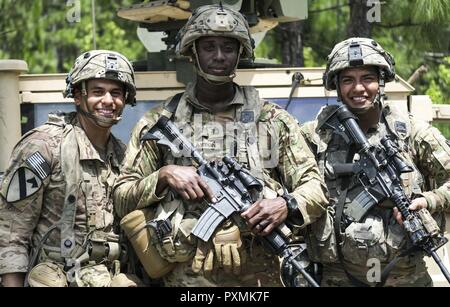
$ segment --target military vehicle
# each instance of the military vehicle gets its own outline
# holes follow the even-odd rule
[[[124,109],[124,120],[113,128],[113,132],[125,142],[129,140],[131,129],[145,111],[171,96],[184,90],[185,84],[194,78],[191,61],[187,58],[179,58],[175,56],[174,47],[176,33],[186,21],[194,9],[202,5],[220,2],[242,12],[247,18],[257,45],[264,37],[266,32],[280,23],[306,19],[308,10],[308,0],[193,0],[189,1],[175,0],[148,1],[118,10],[118,17],[127,19],[138,24],[138,36],[148,51],[147,59],[133,63],[136,69],[137,99],[137,107]],[[48,113],[54,111],[70,111],[74,109],[70,99],[63,99],[62,92],[65,88],[65,74],[26,75],[27,63],[17,60],[0,60],[0,87],[2,91],[0,98],[0,139],[2,146],[0,153],[0,174],[5,171],[11,151],[22,134],[46,121]],[[323,105],[337,103],[337,95],[335,91],[327,92],[322,85],[323,68],[286,67],[272,64],[256,59],[255,63],[241,62],[235,80],[238,84],[255,86],[259,91],[261,97],[271,100],[284,107],[292,95],[288,109],[301,123],[313,119]],[[442,105],[434,105],[428,96],[410,95],[415,89],[398,75],[395,81],[388,83],[386,87],[387,103],[395,104],[418,117],[429,122],[435,120],[450,121],[450,106]],[[429,269],[436,286],[449,286],[432,259],[428,259]],[[450,270],[449,244],[439,250],[439,256]],[[303,77],[296,87],[292,77],[300,73]],[[447,222],[447,237],[450,228]],[[26,119],[21,126],[21,118]]]

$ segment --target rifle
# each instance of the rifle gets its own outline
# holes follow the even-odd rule
[[[433,258],[450,284],[450,274],[435,251],[446,244],[448,240],[441,232],[436,222],[426,208],[416,211],[409,210],[411,201],[406,194],[402,185],[400,175],[414,170],[400,157],[398,146],[390,136],[383,137],[379,146],[371,145],[362,131],[354,114],[349,111],[346,106],[342,105],[329,115],[325,122],[325,126],[334,129],[335,133],[341,135],[348,144],[355,147],[360,156],[359,161],[352,163],[333,164],[334,172],[338,176],[356,175],[358,181],[365,188],[353,200],[354,205],[346,213],[354,220],[359,222],[371,208],[388,198],[399,210],[404,220],[403,225],[412,244],[412,250],[422,250],[429,256]]]
[[[252,193],[261,192],[263,188],[262,183],[230,156],[223,157],[221,161],[206,161],[189,140],[187,140],[181,132],[169,118],[163,115],[143,139],[156,140],[158,144],[168,146],[176,158],[182,156],[192,159],[197,165],[197,172],[212,190],[217,201],[213,204],[209,203],[206,209],[198,220],[191,233],[206,243],[220,224],[231,216],[241,228],[244,222],[240,214],[254,203]],[[291,249],[286,238],[278,228],[266,236],[262,237],[264,242],[279,256],[283,257],[285,266],[290,270],[294,269],[297,273],[301,273],[311,286],[320,287],[306,269],[308,263],[304,260],[305,248]]]

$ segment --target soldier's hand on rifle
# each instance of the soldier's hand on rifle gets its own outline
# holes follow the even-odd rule
[[[288,210],[286,204],[286,202],[283,198],[279,197],[274,199],[265,199],[256,202],[240,215],[246,220],[252,231],[255,234],[264,236],[270,233],[277,227],[286,220],[288,214]]]
[[[156,189],[156,194],[160,195],[164,189],[168,186],[179,194],[184,200],[197,201],[202,201],[205,197],[210,202],[215,202],[214,194],[205,181],[199,176],[194,167],[172,165],[168,165],[161,168],[160,170],[158,183]]]
[[[415,211],[428,207],[427,202],[427,201],[424,197],[420,197],[413,200],[412,201],[410,206],[409,207],[410,210]],[[393,214],[395,218],[400,225],[403,225],[403,219],[401,213],[398,209],[399,208],[394,207],[393,210]]]

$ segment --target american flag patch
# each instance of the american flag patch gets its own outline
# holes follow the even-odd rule
[[[32,155],[26,160],[26,164],[38,175],[41,180],[43,180],[49,176],[50,172],[50,167],[44,158],[40,153],[41,152],[37,152]]]

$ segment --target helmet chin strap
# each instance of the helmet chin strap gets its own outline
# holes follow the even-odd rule
[[[227,76],[219,76],[205,73],[202,68],[200,64],[195,42],[194,43],[192,47],[195,58],[196,64],[194,67],[197,74],[202,77],[209,83],[215,85],[221,85],[232,82],[236,75],[235,71],[236,72],[239,62],[240,56],[242,52],[243,48],[242,44],[240,45],[240,49],[238,55],[235,66],[231,74]]]
[[[383,108],[384,104],[385,94],[385,72],[381,70],[380,72],[379,85],[379,90],[375,99],[375,103],[379,104],[380,109]]]
[[[122,119],[121,114],[116,118],[115,119],[97,115],[94,114],[94,112],[90,111],[88,107],[87,100],[87,94],[86,85],[84,81],[83,81],[81,85],[82,85],[82,103],[85,105],[87,112],[81,108],[80,104],[76,106],[76,111],[84,116],[88,117],[88,118],[92,119],[93,123],[99,127],[102,128],[109,128],[116,124]]]

